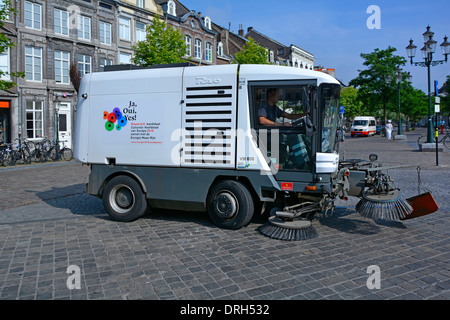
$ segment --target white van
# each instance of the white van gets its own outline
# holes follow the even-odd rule
[[[375,135],[376,133],[376,120],[374,117],[364,116],[359,116],[354,118],[351,128],[351,137],[358,136],[366,136]]]

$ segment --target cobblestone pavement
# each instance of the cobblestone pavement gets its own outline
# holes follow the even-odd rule
[[[347,158],[367,158],[370,153],[378,153],[380,161],[387,165],[412,164],[410,168],[391,170],[391,174],[406,196],[417,195],[417,163],[421,168],[421,191],[431,191],[440,207],[438,212],[421,218],[400,222],[377,222],[365,219],[356,214],[352,206],[354,202],[339,202],[336,214],[330,217],[319,217],[312,222],[319,234],[318,238],[297,242],[279,241],[260,235],[257,229],[263,222],[255,218],[248,227],[235,231],[217,229],[203,212],[189,213],[159,210],[133,223],[118,223],[110,220],[103,207],[101,200],[84,193],[89,168],[75,162],[0,168],[0,300],[82,299],[223,300],[282,300],[343,299],[348,300],[387,299],[441,300],[450,298],[450,213],[448,180],[450,169],[450,151],[440,152],[440,165],[436,166],[434,153],[420,153],[414,144],[417,133],[408,133],[408,141],[388,141],[380,136],[365,138],[347,138],[340,148]],[[380,288],[369,289],[367,285],[371,273],[368,268],[374,265],[380,269]],[[79,289],[72,277],[78,273],[68,272],[68,266],[77,266],[80,273]],[[69,290],[68,280],[75,287]]]

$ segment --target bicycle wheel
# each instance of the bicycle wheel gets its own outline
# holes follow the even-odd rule
[[[444,146],[448,149],[450,149],[450,140],[449,135],[446,135],[442,142],[443,142]]]
[[[32,141],[26,141],[26,147],[28,148],[30,155],[30,159],[31,157],[30,161],[33,158],[34,158],[36,150],[36,146],[34,142]]]
[[[417,143],[420,151],[420,145],[426,142],[426,138],[427,140],[426,136],[423,136],[423,135],[419,137],[417,141]]]
[[[53,147],[52,147],[48,153],[50,157],[53,161],[57,161],[59,157],[58,156],[58,152],[55,146]]]
[[[62,156],[64,160],[68,161],[72,160],[73,156],[73,153],[71,149],[67,147],[64,147],[61,152],[62,154]]]

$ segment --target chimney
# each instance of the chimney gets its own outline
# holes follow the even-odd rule
[[[240,23],[238,32],[239,36],[244,37],[244,32],[242,23],[241,25]]]

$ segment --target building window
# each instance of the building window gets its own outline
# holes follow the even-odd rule
[[[206,52],[206,61],[211,62],[212,62],[212,44],[210,43],[206,43],[205,54]]]
[[[100,43],[104,44],[111,45],[111,37],[112,39],[111,32],[111,24],[100,21]]]
[[[43,101],[34,101],[26,100],[26,124],[27,138],[38,138],[43,137]]]
[[[217,55],[219,56],[223,56],[223,43],[221,42],[219,42],[217,46]]]
[[[210,30],[211,30],[211,19],[209,17],[205,17],[204,19],[205,27]]]
[[[29,46],[25,46],[25,70],[26,80],[33,81],[42,81],[42,50],[43,49]]]
[[[168,5],[168,14],[175,16],[176,16],[176,5],[174,1],[170,0],[169,0]]]
[[[186,50],[186,54],[187,56],[191,56],[191,37],[187,35],[185,35],[185,40]]]
[[[122,64],[130,64],[131,62],[131,57],[132,55],[128,53],[120,52],[119,57],[119,63]]]
[[[0,53],[0,72],[1,70],[0,78],[3,80],[10,80],[10,74],[9,76],[10,70],[10,52],[9,48],[6,48],[6,49],[4,52]]]
[[[137,0],[137,6],[140,8],[144,8],[144,0]]]
[[[84,76],[86,74],[91,73],[92,67],[91,60],[91,56],[86,55],[78,54],[78,68],[80,76]]]
[[[79,16],[78,19],[78,38],[81,39],[86,40],[90,40],[91,38],[91,19],[88,17],[83,16]]]
[[[119,33],[120,39],[131,41],[130,24],[130,19],[121,17],[119,19]]]
[[[25,27],[35,29],[41,30],[42,18],[42,9],[41,5],[38,4],[25,1],[25,6],[24,10],[25,14]]]
[[[199,39],[195,39],[195,52],[194,57],[200,59],[202,58],[202,41]]]
[[[136,20],[136,42],[143,41],[145,41],[146,35],[146,27],[144,23],[138,22]]]
[[[69,72],[70,54],[67,52],[59,51],[55,51],[55,81],[58,83],[68,84],[70,83]]]
[[[112,65],[112,61],[111,59],[101,58],[99,60],[99,69],[100,71],[104,71],[105,66],[107,66]]]
[[[55,8],[54,13],[54,30],[56,34],[65,35],[69,35],[68,18],[69,18],[68,13],[67,11],[60,10]]]

